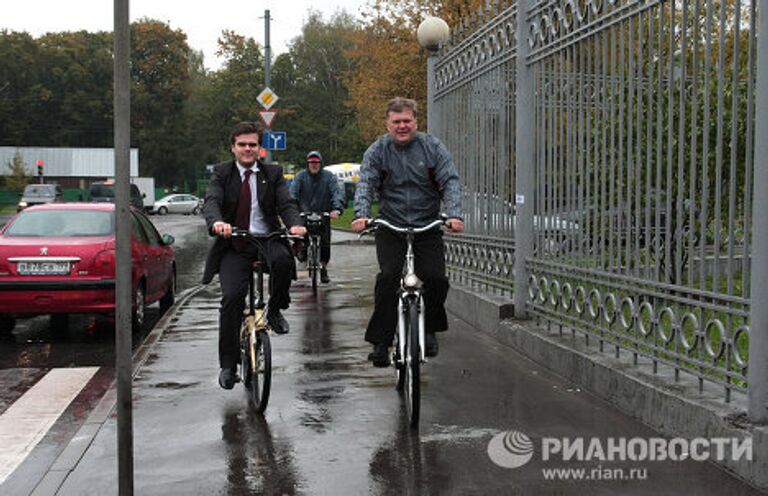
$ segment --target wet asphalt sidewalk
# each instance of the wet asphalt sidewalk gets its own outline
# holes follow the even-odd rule
[[[273,384],[269,407],[263,419],[250,411],[242,384],[227,392],[218,387],[217,347],[218,283],[187,293],[163,320],[136,357],[140,365],[134,383],[134,431],[135,495],[356,494],[753,494],[753,490],[712,465],[704,462],[615,462],[611,467],[632,468],[640,465],[648,471],[645,480],[545,480],[542,469],[553,466],[537,457],[523,467],[511,469],[496,465],[488,455],[488,443],[495,435],[515,428],[535,440],[544,436],[653,437],[657,434],[594,397],[450,316],[452,330],[440,337],[441,352],[423,368],[422,418],[418,432],[408,429],[403,403],[394,388],[394,369],[375,369],[365,360],[370,347],[361,338],[371,311],[375,261],[374,246],[356,243],[356,236],[336,233],[330,284],[322,286],[316,299],[303,272],[292,289],[292,306],[285,314],[291,326],[290,334],[273,337]],[[112,390],[51,469],[34,494],[101,495],[117,494],[116,422]]]

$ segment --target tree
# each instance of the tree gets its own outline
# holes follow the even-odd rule
[[[140,149],[140,174],[154,176],[160,184],[178,184],[185,179],[184,171],[188,157],[181,153],[178,140],[185,135],[184,107],[190,93],[190,60],[192,52],[186,41],[186,36],[181,30],[173,30],[166,24],[152,19],[143,19],[131,25],[132,45],[132,77],[133,81],[131,117],[132,123],[132,144]]]
[[[315,149],[320,150],[326,163],[346,161],[358,161],[364,150],[364,144],[356,127],[354,110],[348,106],[349,91],[346,76],[354,71],[353,63],[345,54],[352,46],[352,35],[357,28],[356,22],[348,13],[336,13],[327,23],[318,12],[311,11],[300,36],[293,40],[288,54],[279,56],[274,67],[273,89],[281,96],[279,125],[290,132],[291,145],[288,151],[277,154],[281,161],[288,160],[303,165],[306,152]]]
[[[22,191],[29,182],[31,177],[27,173],[27,167],[22,158],[20,153],[17,151],[12,159],[6,165],[10,170],[11,174],[7,176],[4,176],[4,181],[6,189],[13,191]]]
[[[451,26],[457,26],[471,15],[477,16],[487,4],[486,0],[374,0],[363,15],[363,26],[353,35],[354,47],[346,53],[353,61],[354,72],[347,74],[350,81],[350,105],[357,113],[357,125],[367,142],[384,132],[384,110],[386,102],[396,96],[404,96],[416,100],[422,110],[419,117],[419,126],[426,130],[426,51],[418,44],[416,33],[420,22],[428,15],[436,15],[444,19]]]

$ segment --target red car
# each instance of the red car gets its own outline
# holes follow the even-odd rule
[[[73,313],[97,313],[115,315],[115,230],[114,203],[54,203],[26,208],[12,218],[0,232],[0,332],[8,333],[15,328],[15,318],[47,314],[59,319]],[[131,243],[133,311],[133,326],[135,330],[143,326],[146,306],[158,300],[164,309],[174,303],[176,272],[175,254],[171,245],[175,239],[168,234],[161,236],[148,218],[137,210],[131,209],[132,236]]]

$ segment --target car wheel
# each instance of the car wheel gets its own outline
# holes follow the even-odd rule
[[[168,212],[168,208],[163,206],[158,209],[157,212],[160,215],[166,215]]]
[[[0,334],[10,334],[15,327],[16,323],[16,319],[10,315],[0,314]]]
[[[193,215],[199,215],[200,213],[200,207],[198,206],[199,207],[195,207],[192,212]]]
[[[160,300],[160,310],[164,311],[171,307],[175,301],[175,287],[176,281],[175,272],[172,272],[170,283],[168,290]]]
[[[132,327],[134,331],[138,331],[142,329],[145,319],[145,313],[146,309],[144,289],[143,284],[140,283],[134,295],[134,300],[132,312]]]

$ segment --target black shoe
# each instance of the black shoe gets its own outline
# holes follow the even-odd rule
[[[390,364],[389,351],[387,345],[382,345],[374,345],[373,350],[368,356],[368,360],[373,362],[373,365],[377,367],[388,367]]]
[[[330,281],[330,277],[329,279],[328,273],[326,268],[321,268],[320,276],[322,284],[323,283],[329,283]]]
[[[425,353],[426,357],[434,357],[438,355],[439,349],[438,342],[435,333],[426,333]]]
[[[219,384],[221,388],[229,390],[233,389],[234,386],[237,381],[237,368],[222,368],[219,375]]]
[[[289,325],[287,321],[279,310],[268,312],[267,316],[267,320],[273,331],[278,334],[287,334],[289,331]]]

